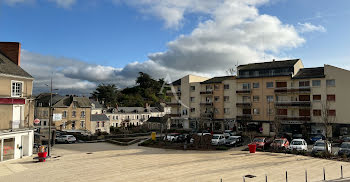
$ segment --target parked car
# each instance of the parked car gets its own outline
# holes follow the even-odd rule
[[[349,156],[350,156],[350,142],[343,142],[340,147],[338,153],[339,156],[344,156],[342,155]]]
[[[319,140],[323,140],[326,138],[321,134],[311,134],[310,136],[310,140],[313,144],[314,143]]]
[[[320,140],[316,141],[312,149],[312,153],[325,152],[326,150],[326,141],[324,140]],[[331,153],[331,143],[329,142],[327,142],[328,148],[328,152]]]
[[[272,142],[271,140],[265,137],[258,137],[254,138],[251,144],[256,144],[256,148],[259,149],[264,149],[269,147],[269,146]]]
[[[223,134],[214,134],[212,138],[211,143],[213,145],[224,145],[225,143],[225,138]]]
[[[211,133],[207,133],[203,132],[204,133],[197,133],[198,136],[202,136],[203,134],[203,136],[207,135],[211,135]],[[192,137],[190,140],[190,143],[193,143],[194,139]]]
[[[288,149],[291,150],[303,151],[307,151],[308,150],[307,146],[307,142],[303,139],[295,139],[293,140],[292,140],[290,144]]]
[[[174,142],[177,141],[177,140],[180,135],[179,133],[171,133],[164,137],[164,140],[170,141]]]
[[[344,136],[341,138],[341,142],[350,142],[350,136]]]
[[[74,143],[76,142],[76,138],[72,135],[62,135],[58,137],[56,137],[57,144],[58,143]]]
[[[238,146],[243,145],[243,140],[241,136],[232,136],[228,137],[225,141],[225,145],[228,146]]]
[[[285,138],[277,138],[271,143],[270,147],[274,148],[287,149],[289,146],[289,141]]]
[[[185,142],[189,134],[182,134],[178,135],[178,136],[176,140],[176,142]]]

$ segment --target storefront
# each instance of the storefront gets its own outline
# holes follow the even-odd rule
[[[33,148],[34,134],[33,130],[23,130],[25,131],[6,132],[0,133],[0,161],[5,161],[13,159],[17,159],[21,158],[25,156],[31,156],[33,152]]]

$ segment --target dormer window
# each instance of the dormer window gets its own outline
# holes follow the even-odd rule
[[[11,96],[12,97],[22,97],[22,94],[23,82],[17,81],[12,81]]]

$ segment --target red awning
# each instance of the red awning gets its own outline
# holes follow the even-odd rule
[[[19,98],[0,98],[0,104],[25,104],[25,99]]]

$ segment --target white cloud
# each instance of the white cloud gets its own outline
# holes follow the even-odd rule
[[[325,26],[324,28],[322,25],[314,25],[308,22],[304,23],[298,23],[298,30],[300,33],[315,32],[315,31],[322,32],[326,32]]]
[[[45,0],[47,1],[56,3],[59,7],[67,9],[72,7],[72,5],[73,5],[78,1],[76,0]],[[38,1],[36,0],[4,0],[5,3],[9,5],[14,5],[24,3],[32,3]]]

